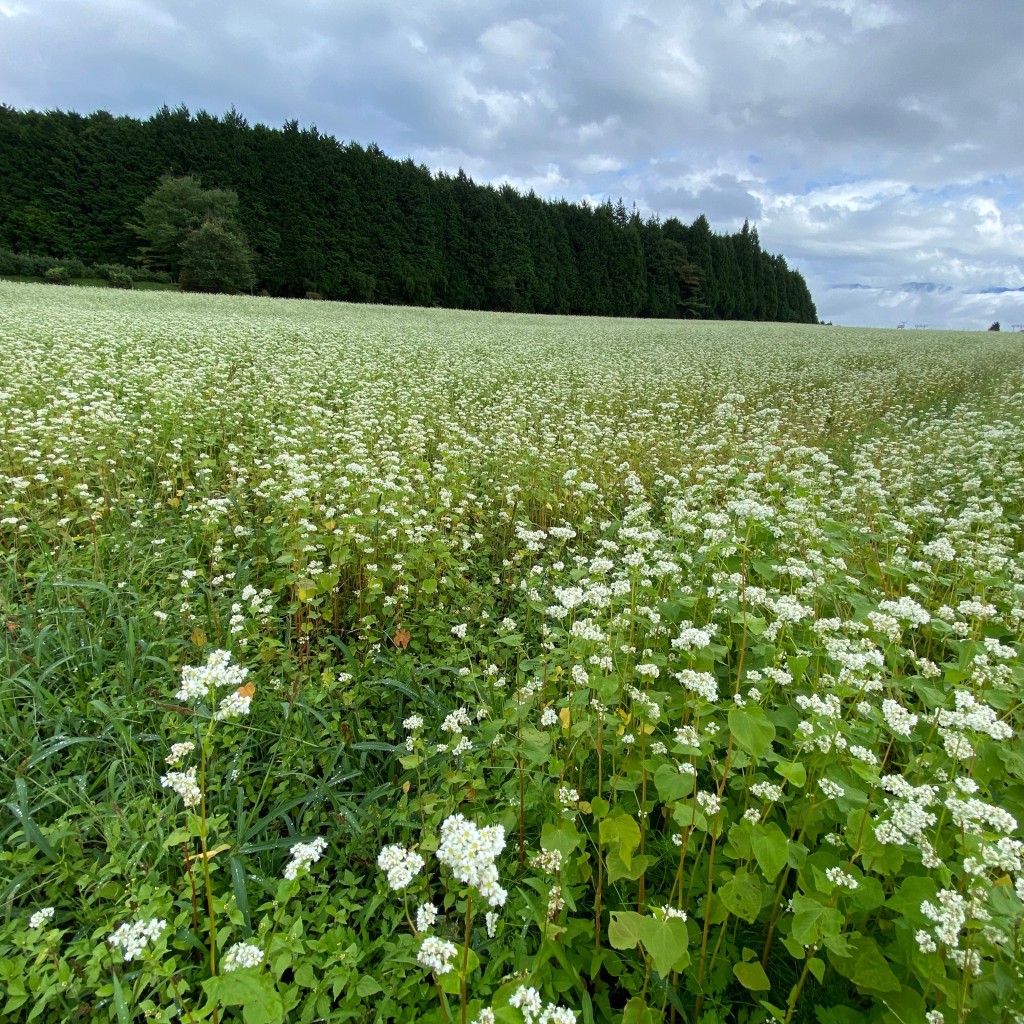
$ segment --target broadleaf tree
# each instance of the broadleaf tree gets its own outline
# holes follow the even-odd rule
[[[139,207],[137,221],[128,225],[141,240],[139,261],[152,269],[169,271],[185,287],[197,290],[230,291],[250,288],[253,282],[252,254],[237,220],[238,198],[234,191],[223,189],[207,189],[193,176],[165,176]]]

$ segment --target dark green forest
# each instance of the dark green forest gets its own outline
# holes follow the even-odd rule
[[[136,263],[140,238],[131,228],[141,205],[166,175],[193,175],[206,188],[237,192],[237,218],[254,253],[255,288],[280,296],[303,296],[311,292],[330,299],[544,313],[817,322],[817,313],[804,279],[783,257],[762,251],[756,229],[717,235],[702,214],[692,224],[642,217],[621,202],[592,206],[523,195],[510,186],[478,185],[464,174],[435,174],[410,159],[396,160],[374,145],[347,144],[293,121],[278,129],[250,124],[234,110],[222,116],[165,107],[146,120],[102,112],[22,111],[0,105],[0,248],[80,260],[87,265]]]

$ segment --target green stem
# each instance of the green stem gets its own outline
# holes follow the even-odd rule
[[[471,897],[467,892],[466,912],[464,934],[463,960],[460,984],[461,1022],[466,1024],[468,1012],[467,985],[468,963],[470,944],[470,932],[472,916]]]
[[[790,1023],[809,971],[809,966],[815,950],[814,945],[808,948],[803,969],[799,978],[796,984],[791,992],[787,1006],[787,1012],[783,1024],[790,1024]]]

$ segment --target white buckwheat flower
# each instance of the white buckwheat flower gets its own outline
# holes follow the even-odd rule
[[[526,1024],[532,1024],[540,1015],[542,1008],[542,1001],[539,993],[534,987],[519,986],[509,999],[509,1005],[521,1010]]]
[[[232,972],[239,969],[257,967],[263,962],[263,951],[257,946],[244,942],[238,942],[229,947],[220,964],[222,972]]]
[[[558,850],[550,850],[542,848],[529,862],[530,867],[534,868],[549,874],[557,874],[561,867],[562,861],[562,853]]]
[[[424,860],[420,855],[397,844],[384,846],[380,852],[377,859],[378,868],[386,872],[389,886],[393,891],[400,891],[408,886],[412,882],[413,878],[424,866]]]
[[[45,923],[54,917],[55,911],[55,907],[44,907],[32,914],[29,919],[29,928],[36,929],[42,928]]]
[[[902,736],[909,736],[918,721],[918,715],[909,712],[896,701],[888,698],[882,701],[882,712],[888,726],[896,734]]]
[[[172,744],[169,753],[165,759],[166,763],[173,767],[179,765],[185,757],[195,749],[195,743],[188,741]]]
[[[838,799],[845,795],[845,791],[842,786],[828,779],[821,779],[818,783],[819,788],[826,797],[830,799]]]
[[[859,884],[858,880],[850,874],[844,871],[839,867],[831,867],[825,870],[826,878],[836,886],[853,890],[858,888]]]
[[[440,939],[435,936],[428,936],[423,941],[417,956],[418,963],[435,972],[439,976],[450,972],[453,968],[450,962],[459,952],[458,947],[449,941]]]
[[[251,695],[244,695],[238,692],[232,692],[222,699],[214,716],[214,720],[223,721],[245,716],[250,712]]]
[[[538,1020],[538,1024],[576,1024],[576,1016],[575,1012],[555,1004],[547,1004],[545,1008],[542,1012]]]
[[[673,906],[666,904],[661,907],[662,916],[664,920],[678,919],[685,922],[687,918],[686,912]]]
[[[130,961],[139,957],[148,944],[156,941],[167,927],[166,921],[154,918],[147,921],[139,921],[123,924],[112,934],[108,938],[108,943],[115,948],[120,948],[124,961]]]
[[[429,902],[425,902],[417,908],[416,915],[416,925],[417,931],[421,932],[429,930],[436,923],[437,911],[435,905]]]
[[[290,848],[291,859],[284,871],[284,879],[289,880],[294,880],[298,874],[320,859],[327,846],[326,841],[320,836],[308,843],[296,843]]]
[[[183,772],[179,771],[172,771],[161,777],[161,783],[162,787],[171,789],[181,797],[186,808],[196,807],[201,801],[201,792],[196,779],[196,767],[194,766]]]
[[[505,832],[502,826],[491,826],[480,828],[460,814],[455,814],[446,819],[441,826],[441,842],[437,851],[437,859],[451,868],[456,878],[476,888],[492,907],[504,905],[508,892],[500,886],[495,860],[505,846]]]
[[[580,797],[578,791],[574,788],[562,785],[558,788],[556,796],[559,803],[566,808],[574,808],[579,803]]]
[[[205,698],[218,689],[230,688],[236,690],[244,684],[248,669],[232,664],[230,651],[219,650],[211,653],[204,666],[183,666],[181,686],[175,696],[177,700],[189,702]]]

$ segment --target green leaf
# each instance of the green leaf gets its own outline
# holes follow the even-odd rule
[[[634,949],[641,940],[641,929],[644,919],[643,915],[630,911],[611,912],[608,930],[608,940],[612,948],[620,950]]]
[[[24,777],[18,775],[15,779],[15,788],[18,799],[17,807],[10,803],[6,804],[13,812],[22,827],[22,831],[25,838],[29,843],[39,849],[45,858],[53,863],[57,858],[52,847],[37,824],[33,819],[29,805],[28,788]]]
[[[459,995],[461,990],[461,978],[459,974],[455,969],[440,976],[438,980],[438,984],[442,991],[450,995]]]
[[[865,876],[860,878],[858,888],[847,895],[848,906],[859,911],[869,911],[874,910],[886,903],[884,890],[880,881],[872,876]]]
[[[284,1024],[285,1014],[281,997],[270,978],[260,974],[257,968],[238,970],[209,978],[202,983],[203,988],[211,999],[221,1005],[241,1005],[244,1024]]]
[[[244,934],[247,939],[252,934],[250,910],[248,901],[245,868],[239,855],[232,855],[229,860],[232,879],[232,886],[236,905],[243,918],[244,926]]]
[[[849,956],[838,956],[829,951],[829,958],[838,973],[859,987],[877,992],[900,992],[902,987],[897,977],[890,968],[886,959],[874,940],[864,935],[856,934],[849,938]]]
[[[383,991],[381,985],[371,975],[365,974],[361,975],[355,987],[356,994],[363,999]]]
[[[622,814],[612,818],[606,818],[601,821],[599,827],[599,836],[601,845],[612,845],[617,843],[618,853],[626,867],[630,870],[633,852],[640,844],[640,828],[634,819],[628,815]]]
[[[623,1010],[622,1024],[655,1024],[654,1010],[646,1006],[641,996],[634,996],[627,1003]]]
[[[692,804],[688,803],[676,803],[672,813],[673,820],[683,828],[696,827],[705,832],[708,827],[707,819],[699,810],[695,810]]]
[[[718,890],[718,894],[726,908],[733,914],[749,923],[753,923],[760,913],[762,902],[762,885],[756,876],[745,869],[741,869]]]
[[[308,988],[317,988],[320,984],[320,978],[314,969],[313,964],[309,961],[305,961],[296,967],[293,977],[296,984],[301,987]]]
[[[775,727],[760,710],[756,710],[733,708],[728,715],[729,728],[738,746],[756,758],[766,752],[770,747],[776,733]]]
[[[664,978],[672,971],[684,969],[690,962],[688,951],[688,935],[685,922],[679,918],[658,919],[648,916],[642,918],[639,928],[640,936],[645,952],[649,955],[658,974]]]
[[[112,973],[113,1002],[119,1024],[130,1024],[131,1017],[117,973]]]
[[[694,776],[679,772],[673,765],[661,764],[654,774],[654,782],[660,798],[666,804],[686,796],[692,791],[694,784]]]
[[[885,906],[908,918],[909,923],[916,927],[927,923],[927,919],[920,909],[923,902],[933,902],[936,898],[939,886],[934,879],[928,876],[909,876],[904,879],[896,893],[887,900]]]
[[[795,655],[787,658],[787,668],[793,677],[794,683],[799,684],[801,681],[810,661],[809,657],[805,655]]]
[[[773,822],[766,825],[755,826],[751,836],[751,845],[756,860],[765,878],[772,882],[786,864],[788,859],[789,841],[778,825]]]
[[[615,848],[606,855],[607,880],[610,884],[623,878],[634,881],[640,878],[656,858],[646,855],[634,855],[628,867]]]
[[[752,991],[768,991],[772,986],[761,964],[757,961],[750,963],[741,962],[733,964],[733,972],[736,977],[745,988]]]
[[[791,934],[794,940],[804,946],[816,945],[826,936],[838,936],[843,920],[842,914],[836,909],[826,906],[797,892],[792,899],[794,914]]]
[[[565,819],[558,825],[548,822],[543,825],[540,844],[543,849],[556,850],[566,857],[580,846],[581,838],[575,823],[570,819]]]
[[[802,788],[806,784],[807,776],[805,766],[800,762],[796,762],[780,761],[775,767],[774,771],[798,788]]]

